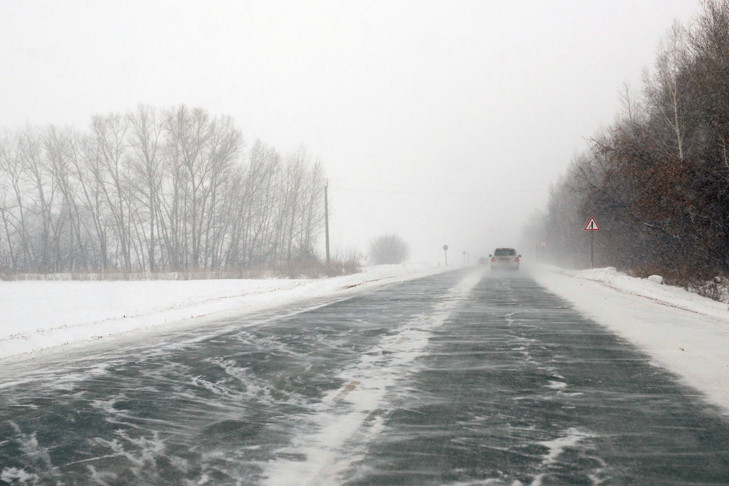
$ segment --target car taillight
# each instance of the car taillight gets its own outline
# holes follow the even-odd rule
[[[496,261],[495,257],[492,257],[491,261],[492,263],[496,262]]]
[[[516,257],[514,261],[515,263],[519,263],[520,261],[518,257]]]

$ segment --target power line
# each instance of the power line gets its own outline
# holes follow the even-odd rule
[[[439,192],[417,191],[386,190],[376,189],[366,189],[346,187],[342,187],[330,186],[328,189],[349,192],[356,192],[382,194],[413,195],[451,196],[478,196],[498,194],[517,193],[542,192],[546,189],[527,189],[503,190],[468,192]]]

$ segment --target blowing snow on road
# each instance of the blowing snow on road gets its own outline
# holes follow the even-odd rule
[[[361,289],[327,292],[253,312],[230,309],[219,315],[145,333],[145,339],[125,334],[82,346],[66,346],[5,361],[0,379],[0,480],[12,484],[303,484],[318,485],[413,484],[722,484],[729,475],[729,425],[720,396],[691,383],[691,376],[674,369],[670,355],[654,356],[646,345],[629,341],[622,331],[602,322],[599,309],[583,310],[552,292],[570,293],[567,285],[590,286],[583,308],[599,293],[602,301],[614,299],[613,292],[634,300],[635,315],[645,297],[624,294],[598,283],[563,274],[509,275],[491,274],[479,267],[396,279]],[[678,329],[685,310],[665,307],[674,313],[667,332]],[[721,327],[716,316],[705,315],[706,326]]]

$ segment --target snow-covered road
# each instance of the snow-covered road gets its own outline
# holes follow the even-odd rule
[[[729,473],[729,422],[651,357],[527,275],[468,268],[356,293],[350,283],[331,295],[249,314],[231,312],[193,320],[185,327],[167,326],[107,339],[94,346],[68,346],[38,354],[38,360],[6,359],[0,379],[0,481],[12,484],[186,484],[355,485],[574,484],[722,484]],[[563,294],[586,285],[577,275],[560,277],[539,275]],[[585,303],[594,299],[619,303],[600,283],[591,282],[578,295]],[[646,310],[640,296],[619,293],[631,307]],[[661,316],[661,310],[652,309],[650,316]]]
[[[206,319],[219,317],[226,312],[232,311],[239,315],[317,298],[341,295],[442,272],[445,268],[422,265],[382,265],[365,268],[362,273],[325,279],[193,280],[97,281],[0,281],[0,359],[70,344],[97,340],[111,336],[130,333],[144,329],[164,330],[185,325],[195,318],[195,325]]]
[[[308,280],[301,279],[103,282],[82,281],[0,282],[0,359],[78,343],[149,329],[165,330],[175,326],[196,325],[229,312],[252,312],[309,299],[341,295],[445,271],[443,267],[390,265],[367,268],[360,274],[328,279]],[[681,289],[623,275],[611,269],[565,271],[549,267],[527,269],[539,284],[570,302],[580,311],[641,348],[653,357],[657,363],[680,376],[685,382],[705,394],[709,401],[721,407],[729,415],[729,311],[727,305],[692,294]]]

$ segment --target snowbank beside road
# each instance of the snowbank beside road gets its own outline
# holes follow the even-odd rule
[[[702,297],[679,288],[659,284],[648,279],[633,278],[615,271],[611,268],[579,271],[569,271],[543,266],[532,274],[539,284],[572,303],[577,309],[609,329],[638,346],[655,359],[656,363],[678,375],[687,384],[702,392],[710,402],[723,408],[725,413],[729,414],[729,310],[725,304]]]
[[[193,318],[214,315],[226,311],[251,312],[312,298],[343,295],[356,289],[380,286],[445,271],[445,268],[420,265],[382,265],[365,268],[362,273],[326,279],[213,280],[176,281],[0,281],[0,359],[64,345],[143,329],[168,325]]]
[[[706,298],[679,287],[664,285],[655,278],[649,277],[645,279],[632,277],[617,271],[614,267],[577,271],[559,270],[564,274],[574,276],[584,280],[589,280],[601,283],[621,292],[636,295],[678,308],[710,316],[729,321],[729,308],[727,304]]]

